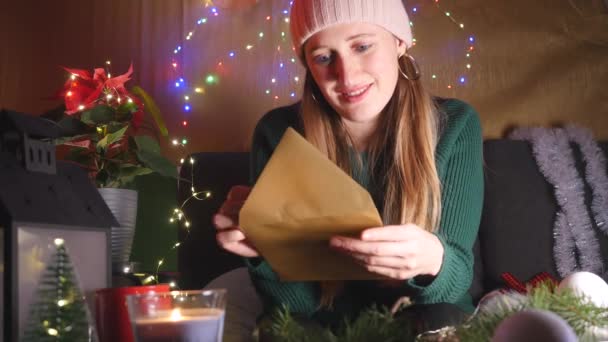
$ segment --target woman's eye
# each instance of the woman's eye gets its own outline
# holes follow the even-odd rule
[[[355,47],[356,51],[360,52],[364,52],[368,50],[372,45],[370,44],[362,44]]]
[[[315,57],[314,58],[314,62],[317,64],[326,64],[330,62],[331,58],[329,55],[319,55]]]

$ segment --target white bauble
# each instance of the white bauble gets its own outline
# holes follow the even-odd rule
[[[475,314],[495,314],[510,310],[516,311],[523,307],[529,301],[526,295],[513,291],[508,291],[494,290],[483,296],[479,302]]]
[[[585,296],[592,303],[599,307],[604,307],[608,308],[608,284],[600,277],[594,273],[586,272],[577,272],[569,275],[560,282],[557,290],[560,291],[564,289],[571,289],[576,294],[580,296]]]

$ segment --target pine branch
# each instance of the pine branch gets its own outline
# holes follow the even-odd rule
[[[561,290],[557,292],[552,284],[548,283],[543,283],[534,288],[530,288],[528,292],[527,301],[521,305],[513,308],[505,306],[499,306],[497,312],[488,313],[483,311],[479,313],[466,323],[456,328],[456,333],[461,341],[487,341],[491,340],[495,329],[506,318],[520,311],[528,309],[536,309],[550,311],[555,313],[564,319],[573,329],[579,338],[583,336],[591,327],[601,327],[608,326],[608,313],[606,309],[597,306],[590,302],[587,298],[579,296],[568,289]]]
[[[580,339],[593,327],[608,327],[608,310],[596,306],[586,299],[569,290],[555,291],[555,286],[549,283],[543,283],[529,289],[528,294],[524,301],[518,300],[514,306],[505,301],[498,302],[495,311],[480,311],[464,324],[451,328],[447,337],[441,341],[454,341],[481,342],[490,341],[497,326],[508,317],[523,310],[532,309],[551,311],[563,318],[573,329]],[[281,341],[290,342],[294,341],[303,342],[315,341],[322,342],[344,342],[361,341],[384,342],[415,341],[412,323],[401,317],[395,317],[386,309],[373,307],[364,311],[353,321],[345,320],[342,326],[334,331],[319,327],[313,328],[310,324],[293,317],[286,308],[278,311],[272,316],[272,323],[269,329],[274,341]],[[430,336],[416,337],[416,341],[436,340],[431,332]]]
[[[364,311],[354,322],[345,322],[345,327],[344,331],[341,335],[341,341],[407,341],[412,339],[411,324],[405,320],[393,317],[389,310],[385,308],[378,309],[374,306],[369,309]]]
[[[364,311],[353,321],[345,320],[342,326],[334,332],[328,328],[322,328],[319,326],[312,326],[299,321],[292,316],[286,308],[277,311],[273,316],[273,322],[270,328],[270,332],[273,337],[273,341],[298,342],[342,342],[365,341],[391,342],[406,341],[413,341],[413,335],[409,322],[399,318],[394,318],[388,309],[384,308],[380,309],[373,307]]]

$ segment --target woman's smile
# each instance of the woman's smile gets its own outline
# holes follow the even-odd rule
[[[369,92],[373,84],[369,84],[362,87],[351,89],[341,92],[341,97],[344,101],[352,104],[357,103],[363,100]]]

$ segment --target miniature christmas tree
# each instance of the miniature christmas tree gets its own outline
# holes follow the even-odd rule
[[[73,267],[62,239],[55,239],[56,251],[40,280],[39,286],[36,295],[37,299],[30,308],[30,314],[25,330],[23,341],[54,341],[97,341],[95,330],[89,321],[90,317],[85,299],[81,292],[75,276]]]

